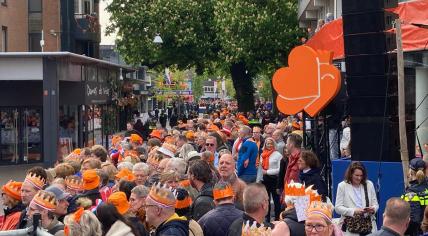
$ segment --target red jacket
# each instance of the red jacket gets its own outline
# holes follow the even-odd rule
[[[16,211],[18,212],[14,212],[3,217],[3,221],[0,225],[0,231],[15,230],[17,227],[21,215],[21,211]]]

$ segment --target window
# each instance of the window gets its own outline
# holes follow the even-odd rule
[[[29,12],[42,12],[42,0],[29,0],[28,2],[29,6],[28,5],[29,9]]]
[[[94,0],[74,0],[74,10],[75,14],[77,14],[90,15],[94,10]]]
[[[91,8],[91,1],[87,0],[84,0],[83,5],[83,13],[89,15],[92,13]]]
[[[0,51],[3,52],[7,52],[7,27],[3,26],[2,25],[1,34],[1,44],[0,44],[1,46]]]
[[[29,51],[32,52],[40,52],[41,50],[40,39],[41,41],[41,33],[30,33],[29,36]]]

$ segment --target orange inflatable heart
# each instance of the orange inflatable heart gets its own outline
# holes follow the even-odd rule
[[[289,67],[284,67],[277,70],[273,76],[273,88],[277,91],[278,95],[276,102],[278,108],[282,113],[292,115],[304,110],[312,117],[319,113],[338,93],[341,85],[340,71],[332,64],[333,53],[325,51],[317,51],[307,46],[298,46],[291,51],[289,57]]]

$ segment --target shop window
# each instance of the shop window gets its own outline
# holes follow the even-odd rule
[[[32,33],[30,34],[29,35],[29,51],[32,52],[40,52],[41,50],[40,39],[41,41],[41,33]]]
[[[63,105],[65,106],[60,106],[59,111],[59,131],[60,145],[61,153],[64,157],[71,153],[73,149],[78,147],[78,105],[69,105],[71,106]]]
[[[29,0],[28,2],[29,12],[41,12],[42,10],[42,0]]]

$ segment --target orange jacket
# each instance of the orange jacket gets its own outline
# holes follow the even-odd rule
[[[0,231],[14,230],[16,229],[19,222],[20,217],[21,215],[21,211],[16,211],[18,212],[14,212],[8,215],[4,216],[4,220],[2,224],[0,226]]]

